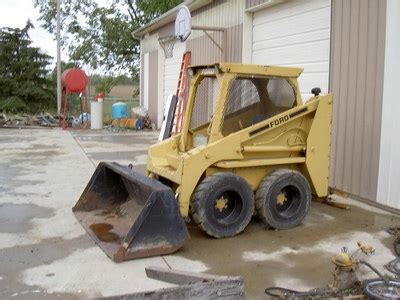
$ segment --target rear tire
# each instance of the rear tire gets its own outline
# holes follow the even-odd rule
[[[202,228],[207,234],[216,238],[220,238],[233,236],[243,231],[250,221],[254,211],[254,195],[250,187],[244,179],[236,175],[229,173],[217,173],[204,179],[197,187],[192,197],[190,212],[194,222]]]
[[[278,229],[289,229],[298,226],[303,220],[308,213],[312,197],[310,185],[305,177],[300,173],[296,171],[285,169],[279,169],[274,171],[263,179],[256,193],[256,207],[259,217],[266,223],[272,227]]]

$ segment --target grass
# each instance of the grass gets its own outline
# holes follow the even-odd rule
[[[127,104],[128,108],[128,114],[129,116],[132,108],[139,106],[139,96],[131,97],[138,88],[138,86],[134,85],[116,85],[111,91],[108,96],[104,99],[103,106],[103,119],[105,124],[111,123],[112,119],[112,105],[117,102],[123,102]],[[96,95],[94,87],[90,87],[90,95]]]
[[[123,102],[127,104],[128,108],[128,115],[130,115],[131,109],[131,108],[139,106],[139,101],[136,97],[136,99],[119,97],[106,97],[103,102],[103,119],[105,124],[111,123],[112,119],[112,105],[117,102]],[[73,116],[78,117],[80,113],[80,108],[79,99],[72,99],[72,96],[69,100],[69,106],[68,110],[69,114]],[[93,97],[90,97],[88,101],[93,100]]]
[[[130,100],[118,98],[119,99],[113,99],[109,97],[103,101],[103,118],[105,123],[108,123],[112,116],[112,105],[117,102],[123,102],[127,104],[128,108],[128,115],[130,115],[131,110],[134,106],[135,107],[139,106],[139,100],[134,100],[130,99]]]

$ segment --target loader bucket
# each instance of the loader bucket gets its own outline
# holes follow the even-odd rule
[[[107,255],[117,263],[125,260],[171,253],[179,249],[189,237],[185,223],[180,214],[179,208],[173,192],[169,187],[154,179],[148,178],[132,170],[128,167],[113,163],[101,162],[98,166],[76,205],[72,209],[76,217],[91,237]]]

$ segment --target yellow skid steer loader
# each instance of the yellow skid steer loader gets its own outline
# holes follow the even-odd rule
[[[266,224],[277,229],[288,229],[299,225],[307,214],[312,197],[326,197],[328,192],[328,182],[332,109],[332,94],[320,96],[320,88],[313,88],[311,98],[303,104],[298,81],[302,69],[281,67],[221,63],[216,65],[193,66],[189,68],[190,88],[182,132],[150,147],[148,151],[147,177],[133,171],[130,167],[112,163],[101,162],[72,211],[85,229],[108,256],[115,261],[171,253],[180,248],[189,237],[184,220],[190,217],[209,235],[216,238],[230,237],[240,233],[248,224],[255,211]]]

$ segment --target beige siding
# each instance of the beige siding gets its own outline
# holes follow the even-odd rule
[[[192,51],[191,64],[208,64],[218,62],[241,62],[242,54],[243,17],[245,5],[244,1],[240,0],[217,0],[199,9],[192,13],[192,25],[220,27],[227,29],[226,54],[219,48],[223,49],[224,43],[223,39],[224,34],[220,32],[212,31],[207,32],[218,45],[218,47],[202,30],[193,30],[187,42],[187,51]]]
[[[149,109],[148,111],[150,119],[155,122],[157,120],[158,108],[158,51],[154,51],[150,53],[149,54]]]
[[[187,51],[191,51],[192,54],[191,59],[191,65],[204,64],[209,64],[226,61],[227,62],[241,62],[242,52],[242,25],[238,25],[233,27],[232,27],[227,30],[227,52],[226,59],[224,59],[224,55],[222,51],[212,42],[210,38],[206,36],[202,36],[195,39],[188,40],[186,45]],[[220,45],[222,45],[223,37],[222,33],[216,32],[218,33],[210,33],[213,39]]]
[[[244,0],[217,0],[197,10],[192,13],[192,26],[212,26],[219,27],[230,28],[243,23],[243,16],[245,5]],[[204,32],[200,30],[192,30],[189,40],[204,36]]]
[[[332,6],[331,67],[330,82],[330,89],[334,94],[334,107],[330,185],[339,190],[370,200],[376,201],[378,176],[380,135],[382,103],[385,32],[385,16],[386,0],[332,0]]]

